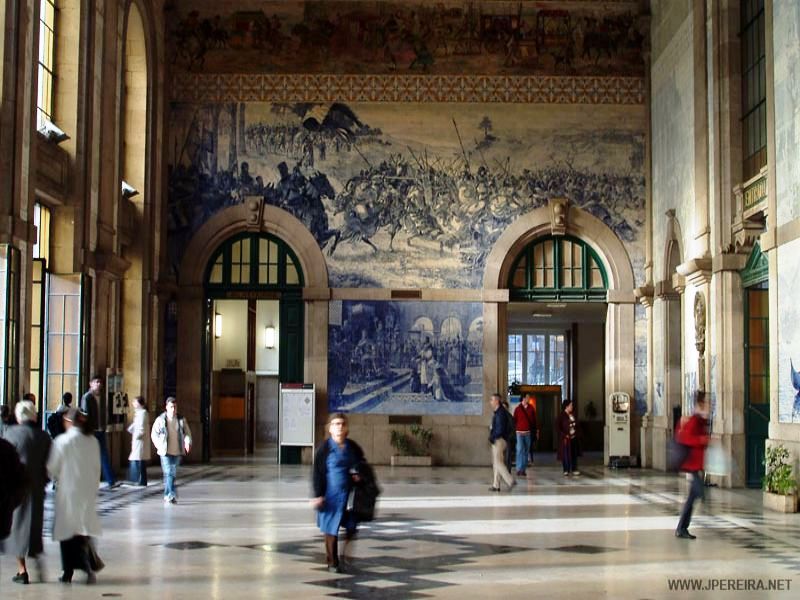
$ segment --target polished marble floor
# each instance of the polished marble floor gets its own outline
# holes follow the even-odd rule
[[[401,598],[640,598],[797,598],[800,590],[800,516],[763,512],[758,491],[707,488],[707,501],[700,505],[692,527],[696,540],[675,539],[673,531],[687,482],[676,476],[635,469],[612,471],[599,465],[586,467],[578,477],[566,478],[555,465],[533,467],[511,492],[489,493],[491,468],[376,468],[383,490],[377,520],[362,527],[345,574],[328,573],[324,566],[324,552],[308,501],[310,468],[303,466],[279,466],[259,459],[181,467],[178,505],[163,505],[158,467],[150,467],[151,486],[146,489],[124,488],[99,491],[104,534],[97,545],[107,565],[95,586],[85,586],[79,573],[71,585],[58,584],[59,552],[53,541],[46,541],[45,583],[34,580],[28,587],[9,582],[15,567],[12,557],[0,556],[0,599],[104,598],[212,599]],[[686,578],[684,585],[715,587],[704,591],[670,590],[671,578]],[[787,591],[764,591],[771,584]]]

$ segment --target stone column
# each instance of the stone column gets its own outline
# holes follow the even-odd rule
[[[178,320],[177,353],[180,358],[177,363],[177,398],[181,412],[188,421],[192,431],[193,445],[190,457],[193,460],[200,460],[206,432],[203,428],[203,416],[201,410],[203,366],[201,349],[203,344],[204,294],[202,286],[181,286],[178,295]]]
[[[633,403],[635,397],[634,380],[634,353],[635,327],[634,314],[635,298],[633,292],[622,292],[610,290],[608,294],[608,309],[606,325],[605,380],[606,424],[604,434],[604,464],[609,462],[609,450],[608,446],[609,434],[607,422],[612,410],[607,400],[612,392],[625,392],[629,394]],[[631,444],[631,452],[634,453],[635,444]],[[636,435],[631,427],[631,436]]]
[[[744,391],[745,381],[743,367],[745,358],[743,345],[745,325],[742,282],[739,273],[746,263],[746,255],[732,253],[715,256],[713,263],[713,275],[710,286],[712,297],[718,300],[709,305],[709,318],[714,324],[709,341],[712,362],[711,367],[709,391],[716,407],[712,426],[712,430],[731,460],[732,471],[729,477],[713,477],[714,481],[725,487],[744,487],[746,477]]]
[[[315,441],[321,441],[326,434],[324,427],[328,416],[328,337],[330,288],[304,288],[303,295],[305,306],[304,380],[315,384],[316,388],[315,431]],[[311,455],[307,456],[304,448],[303,463],[311,463]]]
[[[648,285],[636,289],[635,294],[639,302],[644,306],[647,323],[647,380],[648,384],[647,397],[647,408],[645,413],[642,417],[642,425],[640,435],[640,445],[641,467],[653,468],[653,431],[654,421],[653,400],[654,396],[653,381],[654,366],[653,361],[653,285]]]

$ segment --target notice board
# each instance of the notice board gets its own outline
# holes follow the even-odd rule
[[[314,446],[315,397],[315,384],[280,384],[279,420],[279,455],[281,446]]]

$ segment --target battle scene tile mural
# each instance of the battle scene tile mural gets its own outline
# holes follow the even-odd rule
[[[406,415],[478,415],[482,413],[482,360],[483,320],[481,303],[455,302],[335,301],[330,304],[329,329],[328,384],[329,412],[343,412]]]
[[[643,281],[644,247],[644,149],[643,112],[636,108],[616,106],[593,107],[593,119],[587,119],[583,107],[521,104],[267,103],[232,102],[209,104],[173,103],[171,119],[168,232],[171,262],[175,270],[192,235],[216,212],[254,195],[293,214],[313,234],[326,256],[331,287],[444,288],[481,288],[485,261],[499,235],[520,215],[545,205],[549,198],[562,196],[604,222],[626,246],[639,284]]]
[[[252,0],[238,3],[236,12],[217,2],[198,0],[182,3],[169,18],[168,51],[174,69],[192,72],[225,73],[452,74],[456,73],[507,74],[617,75],[644,76],[642,53],[648,43],[648,21],[636,1],[597,2],[501,1],[478,2],[445,0],[438,2],[315,1],[263,2]]]

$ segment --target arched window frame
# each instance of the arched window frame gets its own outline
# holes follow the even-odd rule
[[[509,273],[508,284],[511,301],[590,301],[605,302],[607,298],[608,278],[604,265],[596,251],[583,241],[572,236],[545,236],[533,241],[521,251],[515,260]],[[536,266],[533,261],[537,247],[543,246],[548,242],[553,244],[553,286],[534,286]],[[579,246],[581,258],[580,286],[564,286],[564,241]],[[525,259],[524,286],[514,286],[514,280],[520,265]],[[598,269],[602,280],[602,286],[590,286],[591,269],[594,265]]]
[[[228,239],[217,249],[208,262],[205,275],[206,286],[208,290],[288,290],[301,289],[304,285],[304,278],[300,263],[294,251],[281,239],[268,233],[254,233],[246,232],[233,236]],[[277,281],[273,283],[259,283],[259,266],[267,263],[259,262],[259,240],[265,240],[277,244]],[[235,263],[233,259],[233,248],[236,243],[249,239],[249,255],[246,264],[243,260]],[[248,279],[246,283],[234,282],[232,276],[234,265],[247,264],[248,274]],[[287,260],[291,261],[297,273],[297,283],[287,283]],[[221,281],[212,282],[211,278],[213,269],[220,262],[222,269]]]

